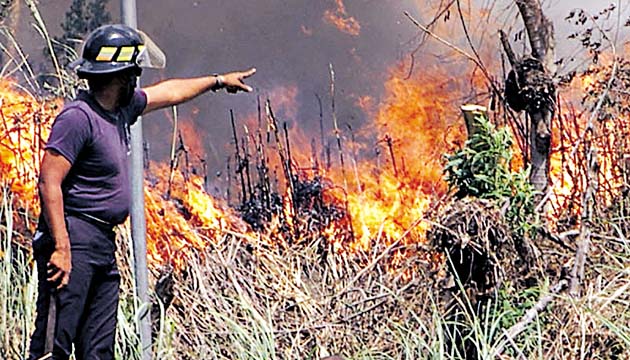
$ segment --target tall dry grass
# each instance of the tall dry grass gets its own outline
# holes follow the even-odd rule
[[[544,311],[515,339],[505,337],[505,330],[517,321],[532,304],[532,298],[506,292],[482,309],[475,309],[465,296],[458,299],[465,312],[456,317],[445,317],[443,310],[444,291],[439,270],[417,257],[409,256],[401,267],[415,271],[392,271],[383,252],[391,250],[376,245],[370,253],[342,256],[326,250],[326,239],[315,237],[301,239],[292,245],[255,246],[272,242],[268,239],[247,239],[237,234],[224,234],[218,238],[205,240],[210,244],[205,251],[189,256],[187,267],[174,274],[174,302],[166,309],[156,300],[153,306],[161,307],[153,350],[156,359],[315,359],[332,354],[340,354],[349,359],[460,359],[466,356],[448,340],[457,337],[453,329],[460,329],[483,358],[569,359],[624,358],[630,351],[629,273],[630,247],[627,237],[626,217],[623,212],[600,221],[604,224],[595,232],[584,295],[576,298],[562,294],[556,296],[551,308]],[[19,244],[15,227],[14,194],[2,186],[0,193],[0,359],[25,359],[30,334],[33,329],[36,276],[30,249]],[[148,308],[141,306],[135,293],[129,231],[124,227],[118,230],[118,256],[122,277],[115,359],[140,359],[137,317]],[[20,49],[14,41],[0,41],[3,52],[15,54],[10,65],[2,68],[2,74],[22,73],[34,90],[38,85],[23,53],[6,50],[9,46]],[[45,44],[52,49],[51,40],[33,2],[28,1]],[[554,278],[549,277],[531,289],[534,299],[547,295]],[[63,84],[67,75],[56,65],[54,73]],[[150,279],[155,283],[160,268],[155,268]],[[71,90],[62,86],[59,93]],[[562,259],[571,259],[563,253]]]

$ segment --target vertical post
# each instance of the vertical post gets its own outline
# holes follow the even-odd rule
[[[140,303],[140,309],[145,309],[138,318],[143,360],[151,360],[152,356],[151,347],[151,323],[149,307],[150,301],[148,294],[148,276],[146,252],[146,222],[144,212],[144,193],[143,184],[144,176],[142,119],[140,117],[131,128],[131,141],[130,175],[131,193],[131,230],[133,242],[134,258],[134,265],[137,293]],[[137,27],[136,0],[121,0],[121,17],[124,24],[133,28]]]

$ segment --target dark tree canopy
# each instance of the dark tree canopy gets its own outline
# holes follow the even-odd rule
[[[102,25],[109,23],[111,20],[111,16],[106,7],[109,0],[74,0],[66,13],[64,21],[61,25],[64,32],[62,36],[55,39],[59,44],[54,48],[63,64],[67,64],[72,58],[70,50],[78,51],[78,46],[85,35]]]

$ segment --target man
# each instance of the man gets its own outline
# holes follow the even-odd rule
[[[253,90],[242,81],[254,74],[255,70],[187,79],[170,79],[142,89],[136,89],[136,79],[141,73],[141,66],[150,61],[142,34],[124,25],[107,25],[97,29],[88,36],[83,47],[82,57],[75,66],[78,76],[87,80],[90,91],[80,92],[74,101],[66,105],[54,122],[42,162],[39,186],[42,208],[42,214],[33,245],[39,276],[36,324],[30,347],[30,359],[50,358],[48,351],[52,348],[52,359],[68,359],[74,343],[76,359],[113,359],[117,308],[120,277],[116,266],[114,226],[123,223],[128,215],[130,203],[128,164],[129,127],[140,115],[165,107],[185,102],[209,90],[227,89],[231,93]]]

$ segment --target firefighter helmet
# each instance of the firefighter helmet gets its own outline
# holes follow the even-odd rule
[[[109,74],[128,69],[137,69],[139,74],[140,70],[147,58],[145,42],[141,33],[125,25],[105,25],[96,29],[89,34],[83,45],[81,58],[70,64],[71,68],[75,69],[80,78],[85,78],[91,75]]]

